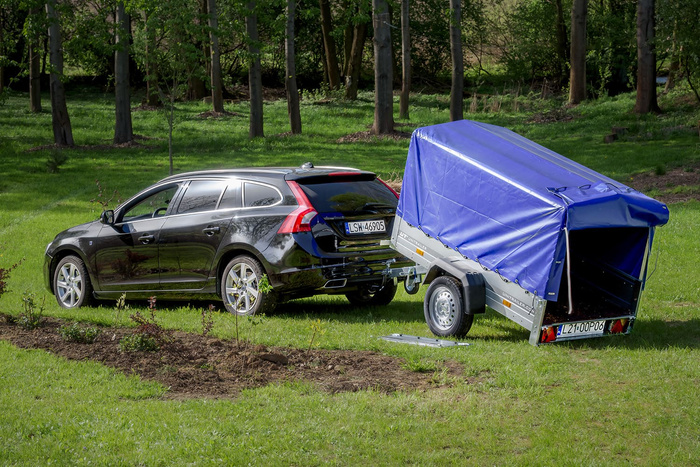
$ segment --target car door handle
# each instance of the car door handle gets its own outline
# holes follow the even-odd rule
[[[145,234],[138,238],[138,240],[143,244],[148,244],[155,240],[155,238],[153,235],[149,234]]]
[[[215,234],[220,232],[220,227],[217,226],[213,227],[211,226],[204,229],[203,228],[203,233],[204,233],[208,236],[212,236]]]

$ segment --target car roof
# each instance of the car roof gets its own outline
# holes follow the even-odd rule
[[[160,181],[159,183],[200,178],[220,177],[227,178],[237,178],[242,176],[257,177],[276,178],[290,180],[297,180],[309,178],[315,178],[333,175],[353,176],[358,175],[374,178],[377,175],[372,172],[360,170],[355,168],[331,166],[320,166],[316,167],[311,164],[307,163],[299,167],[255,167],[194,171],[170,176]]]

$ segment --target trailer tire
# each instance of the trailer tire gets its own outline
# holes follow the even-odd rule
[[[465,313],[460,281],[451,276],[440,276],[432,281],[426,293],[424,304],[424,315],[431,332],[437,336],[445,337],[450,336],[461,337],[467,334],[473,324],[473,315]]]

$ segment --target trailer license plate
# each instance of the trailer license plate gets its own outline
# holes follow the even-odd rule
[[[346,233],[351,235],[356,234],[363,234],[384,233],[386,229],[384,220],[374,220],[370,221],[366,221],[346,222],[345,226],[346,228]]]
[[[558,327],[557,334],[557,338],[568,338],[584,336],[598,336],[604,333],[606,320],[601,320],[599,321],[592,321],[562,324]]]

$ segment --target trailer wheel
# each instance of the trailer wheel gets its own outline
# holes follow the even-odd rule
[[[472,325],[474,315],[469,315],[464,312],[463,299],[459,281],[452,276],[441,276],[432,281],[426,293],[424,304],[424,315],[431,332],[438,336],[453,336],[460,337],[467,334]]]

